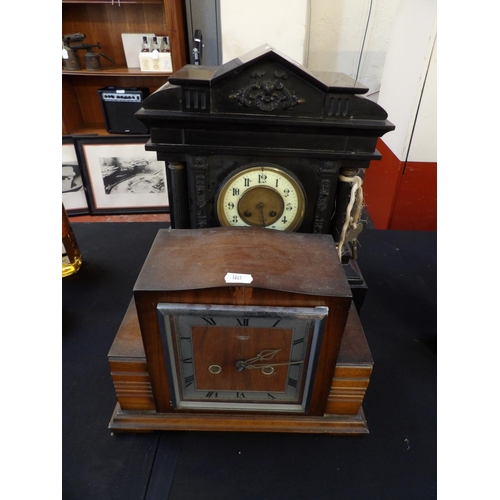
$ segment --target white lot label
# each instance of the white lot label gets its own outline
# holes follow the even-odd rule
[[[228,283],[234,283],[247,284],[252,282],[253,281],[253,277],[252,276],[248,274],[228,273],[227,273],[225,277],[225,282]]]

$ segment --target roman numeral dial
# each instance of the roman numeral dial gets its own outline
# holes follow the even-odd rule
[[[167,367],[172,381],[173,408],[250,410],[257,411],[304,412],[314,371],[313,356],[327,312],[325,307],[299,308],[188,304],[159,304],[158,309],[163,319],[162,332],[165,357],[168,361]]]

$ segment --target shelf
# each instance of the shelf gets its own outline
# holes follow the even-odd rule
[[[82,125],[70,131],[69,135],[73,136],[88,135],[94,135],[112,137],[126,137],[132,135],[136,136],[139,135],[144,135],[145,138],[149,138],[149,134],[129,134],[125,133],[121,134],[117,133],[109,133],[106,129],[104,123],[91,123]]]
[[[163,4],[163,0],[62,0],[62,4],[110,4],[114,6],[119,6],[122,4]]]
[[[184,66],[188,59],[188,46],[185,27],[184,0],[115,0],[62,0],[62,34],[83,33],[86,41],[91,45],[99,43],[104,53],[116,63],[104,59],[100,61],[102,69],[95,71],[87,70],[83,54],[79,53],[82,70],[69,70],[62,67],[62,135],[95,134],[106,135],[103,112],[98,90],[105,87],[147,88],[150,94],[165,84],[170,76]],[[172,72],[146,72],[136,68],[128,68],[122,38],[122,33],[155,33],[169,36],[172,59]]]
[[[152,77],[168,77],[172,75],[172,72],[145,71],[141,71],[140,68],[130,68],[124,67],[108,68],[104,67],[101,70],[91,71],[85,69],[77,70],[70,70],[62,69],[62,75],[81,76],[93,76],[100,77],[98,76],[114,77],[129,76]]]
[[[70,131],[70,135],[91,135],[108,136],[112,136],[107,131],[104,123],[95,123],[89,124],[82,125]],[[117,134],[112,134],[115,135]]]

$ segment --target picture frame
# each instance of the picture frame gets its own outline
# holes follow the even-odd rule
[[[169,207],[165,161],[157,161],[156,152],[145,151],[145,145],[149,137],[134,135],[128,136],[90,136],[74,137],[77,156],[83,172],[87,190],[91,214],[118,214],[165,213],[169,212]]]
[[[74,142],[72,136],[62,136],[62,201],[68,215],[84,215],[89,213],[89,206],[82,171],[77,156]]]

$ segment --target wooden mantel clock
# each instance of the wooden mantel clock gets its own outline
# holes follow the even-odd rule
[[[166,84],[147,98],[135,116],[149,127],[151,136],[146,149],[157,152],[157,158],[167,163],[167,180],[172,229],[194,229],[225,226],[260,227],[290,232],[330,234],[343,254],[343,266],[359,310],[367,287],[355,259],[355,252],[350,242],[356,240],[356,231],[346,232],[344,224],[354,180],[374,160],[381,159],[376,147],[377,139],[394,128],[382,107],[362,96],[368,89],[346,75],[337,73],[313,73],[265,44],[246,55],[218,67],[187,65],[171,76]]]
[[[118,401],[110,425],[110,429],[126,431],[162,430],[221,430],[340,433],[367,433],[367,428],[361,405],[373,363],[352,302],[352,294],[330,235],[295,233],[251,227],[221,227],[200,229],[165,229],[159,231],[134,287],[134,297],[108,356]]]

